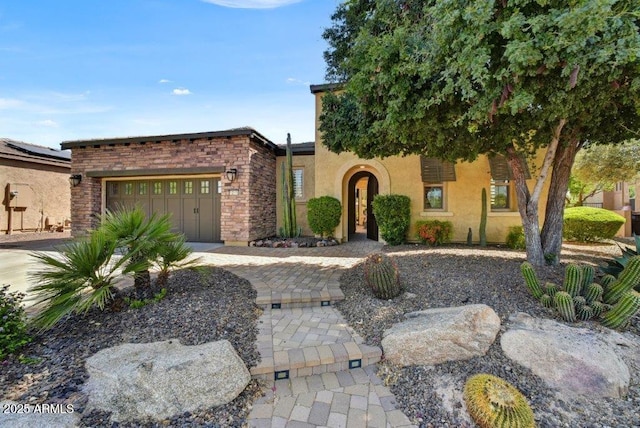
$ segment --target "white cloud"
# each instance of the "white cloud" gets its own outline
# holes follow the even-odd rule
[[[173,96],[174,95],[182,96],[186,95],[190,95],[192,94],[190,90],[185,88],[177,88],[172,91]]]
[[[202,0],[202,1],[226,7],[235,8],[259,9],[263,9],[276,8],[299,2],[303,0]]]
[[[23,101],[15,99],[1,98],[0,99],[0,110],[5,109],[13,109],[22,107],[26,104]]]
[[[56,128],[59,126],[57,122],[53,121],[54,120],[47,119],[36,123],[40,126]]]
[[[170,83],[171,81],[167,79],[160,79],[158,83],[162,84],[166,83]]]
[[[308,86],[312,83],[303,81],[302,80],[290,77],[286,79],[286,81],[288,84],[297,85]]]

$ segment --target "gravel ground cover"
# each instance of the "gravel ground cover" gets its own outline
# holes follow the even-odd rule
[[[89,427],[114,426],[128,427],[183,426],[243,426],[255,396],[260,395],[261,387],[256,381],[252,381],[244,392],[228,405],[175,416],[171,420],[159,421],[142,420],[113,426],[109,422],[109,414],[99,411],[85,411],[87,397],[82,391],[82,385],[88,376],[84,367],[85,360],[100,350],[123,343],[145,343],[177,338],[185,345],[195,345],[225,339],[229,340],[248,367],[255,366],[259,358],[256,346],[257,320],[262,311],[254,304],[256,293],[248,281],[220,268],[208,268],[201,272],[187,270],[175,272],[170,278],[166,297],[158,303],[147,305],[139,309],[128,309],[118,313],[94,310],[83,316],[72,316],[37,338],[23,350],[23,355],[34,360],[29,364],[22,364],[14,357],[2,363],[0,374],[0,397],[33,405],[43,403],[54,404],[58,403],[73,404],[75,411],[82,413],[82,424]]]
[[[401,368],[383,362],[378,374],[390,385],[400,407],[412,421],[423,427],[461,427],[474,426],[461,405],[463,385],[469,376],[481,372],[490,373],[502,377],[520,389],[529,399],[540,427],[623,427],[640,426],[640,386],[638,378],[632,378],[629,395],[623,400],[597,399],[563,400],[547,388],[541,379],[503,355],[499,343],[506,319],[514,312],[526,312],[533,316],[562,320],[551,310],[543,307],[528,294],[518,266],[525,260],[525,253],[497,248],[478,248],[459,246],[428,248],[420,246],[384,247],[397,263],[406,292],[392,301],[381,301],[372,296],[363,279],[364,272],[362,263],[345,272],[341,278],[341,286],[346,299],[336,305],[352,327],[371,345],[379,346],[384,330],[403,320],[405,313],[431,308],[483,303],[493,308],[504,324],[496,340],[485,356],[463,361],[445,363],[433,367],[417,366]],[[599,263],[605,257],[620,254],[616,245],[596,246],[566,245],[562,262]],[[556,267],[537,270],[541,280],[562,283],[565,264]],[[597,330],[603,328],[594,322],[582,322],[573,325]],[[640,323],[636,316],[628,333],[638,336]]]

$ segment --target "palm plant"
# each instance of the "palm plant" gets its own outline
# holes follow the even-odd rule
[[[117,244],[104,231],[98,230],[91,233],[88,239],[70,243],[56,256],[40,252],[32,254],[44,265],[44,268],[31,274],[36,284],[28,290],[36,295],[36,305],[43,305],[32,321],[35,326],[43,330],[51,327],[67,314],[86,312],[95,305],[102,309],[118,294],[113,282],[121,275],[135,272],[144,268],[144,261],[132,261],[133,253],[126,253],[120,257],[115,255]]]
[[[130,262],[135,265],[136,269],[133,273],[135,287],[139,298],[151,298],[155,292],[151,287],[150,273],[149,269],[158,258],[160,248],[174,241],[179,235],[171,232],[171,223],[169,215],[158,216],[155,212],[149,218],[139,206],[132,209],[121,208],[114,211],[107,212],[99,229],[105,233],[108,237],[116,243],[116,247],[129,256]]]
[[[162,243],[158,248],[158,257],[155,263],[159,270],[157,281],[157,288],[162,288],[166,286],[170,272],[170,270],[177,268],[193,267],[200,262],[200,258],[194,258],[187,260],[193,251],[186,244],[186,240],[184,235],[178,235],[171,241]]]

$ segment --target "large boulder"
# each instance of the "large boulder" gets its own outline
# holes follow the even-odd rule
[[[148,417],[160,419],[185,412],[222,405],[231,401],[241,393],[250,381],[249,371],[230,343],[226,340],[194,346],[182,346],[178,340],[141,344],[124,344],[98,352],[85,361],[89,377],[84,390],[88,393],[88,407],[112,412],[112,421],[123,421]]]
[[[406,320],[393,326],[384,332],[382,342],[385,358],[393,363],[403,366],[414,365],[433,365],[449,361],[470,359],[476,356],[484,355],[495,339],[500,327],[500,319],[489,306],[480,304],[466,306],[432,309],[406,314]]]
[[[523,313],[518,313],[510,317],[508,330],[501,336],[501,346],[506,356],[521,365],[528,368],[535,374],[544,380],[549,386],[558,390],[565,395],[577,395],[621,398],[627,393],[630,379],[630,373],[628,367],[615,351],[615,342],[624,339],[620,334],[603,332],[599,333],[588,329],[572,327],[547,319],[537,319]]]

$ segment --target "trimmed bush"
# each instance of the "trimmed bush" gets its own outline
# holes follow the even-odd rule
[[[511,226],[507,235],[506,240],[506,244],[509,248],[514,249],[522,250],[526,249],[524,232],[522,226]]]
[[[565,209],[564,216],[564,221],[563,236],[566,240],[582,242],[592,242],[607,239],[612,239],[625,221],[624,217],[608,210],[598,208],[586,207],[575,207]]]
[[[390,245],[398,245],[404,243],[410,226],[410,198],[404,195],[395,195],[376,195],[372,203],[373,207],[373,212],[380,230],[382,238]]]
[[[314,233],[319,235],[322,237],[329,236],[333,236],[335,228],[339,225],[342,211],[340,200],[330,196],[323,196],[321,197],[310,199],[307,203],[307,218],[309,226]]]
[[[26,319],[25,311],[21,304],[24,297],[24,293],[14,292],[8,292],[9,285],[2,285],[0,288],[0,362],[4,360],[7,355],[14,353],[31,340],[30,336],[27,334]]]
[[[450,242],[453,234],[453,227],[452,223],[448,221],[430,220],[420,221],[416,222],[417,236],[423,244],[425,244],[436,246]]]

